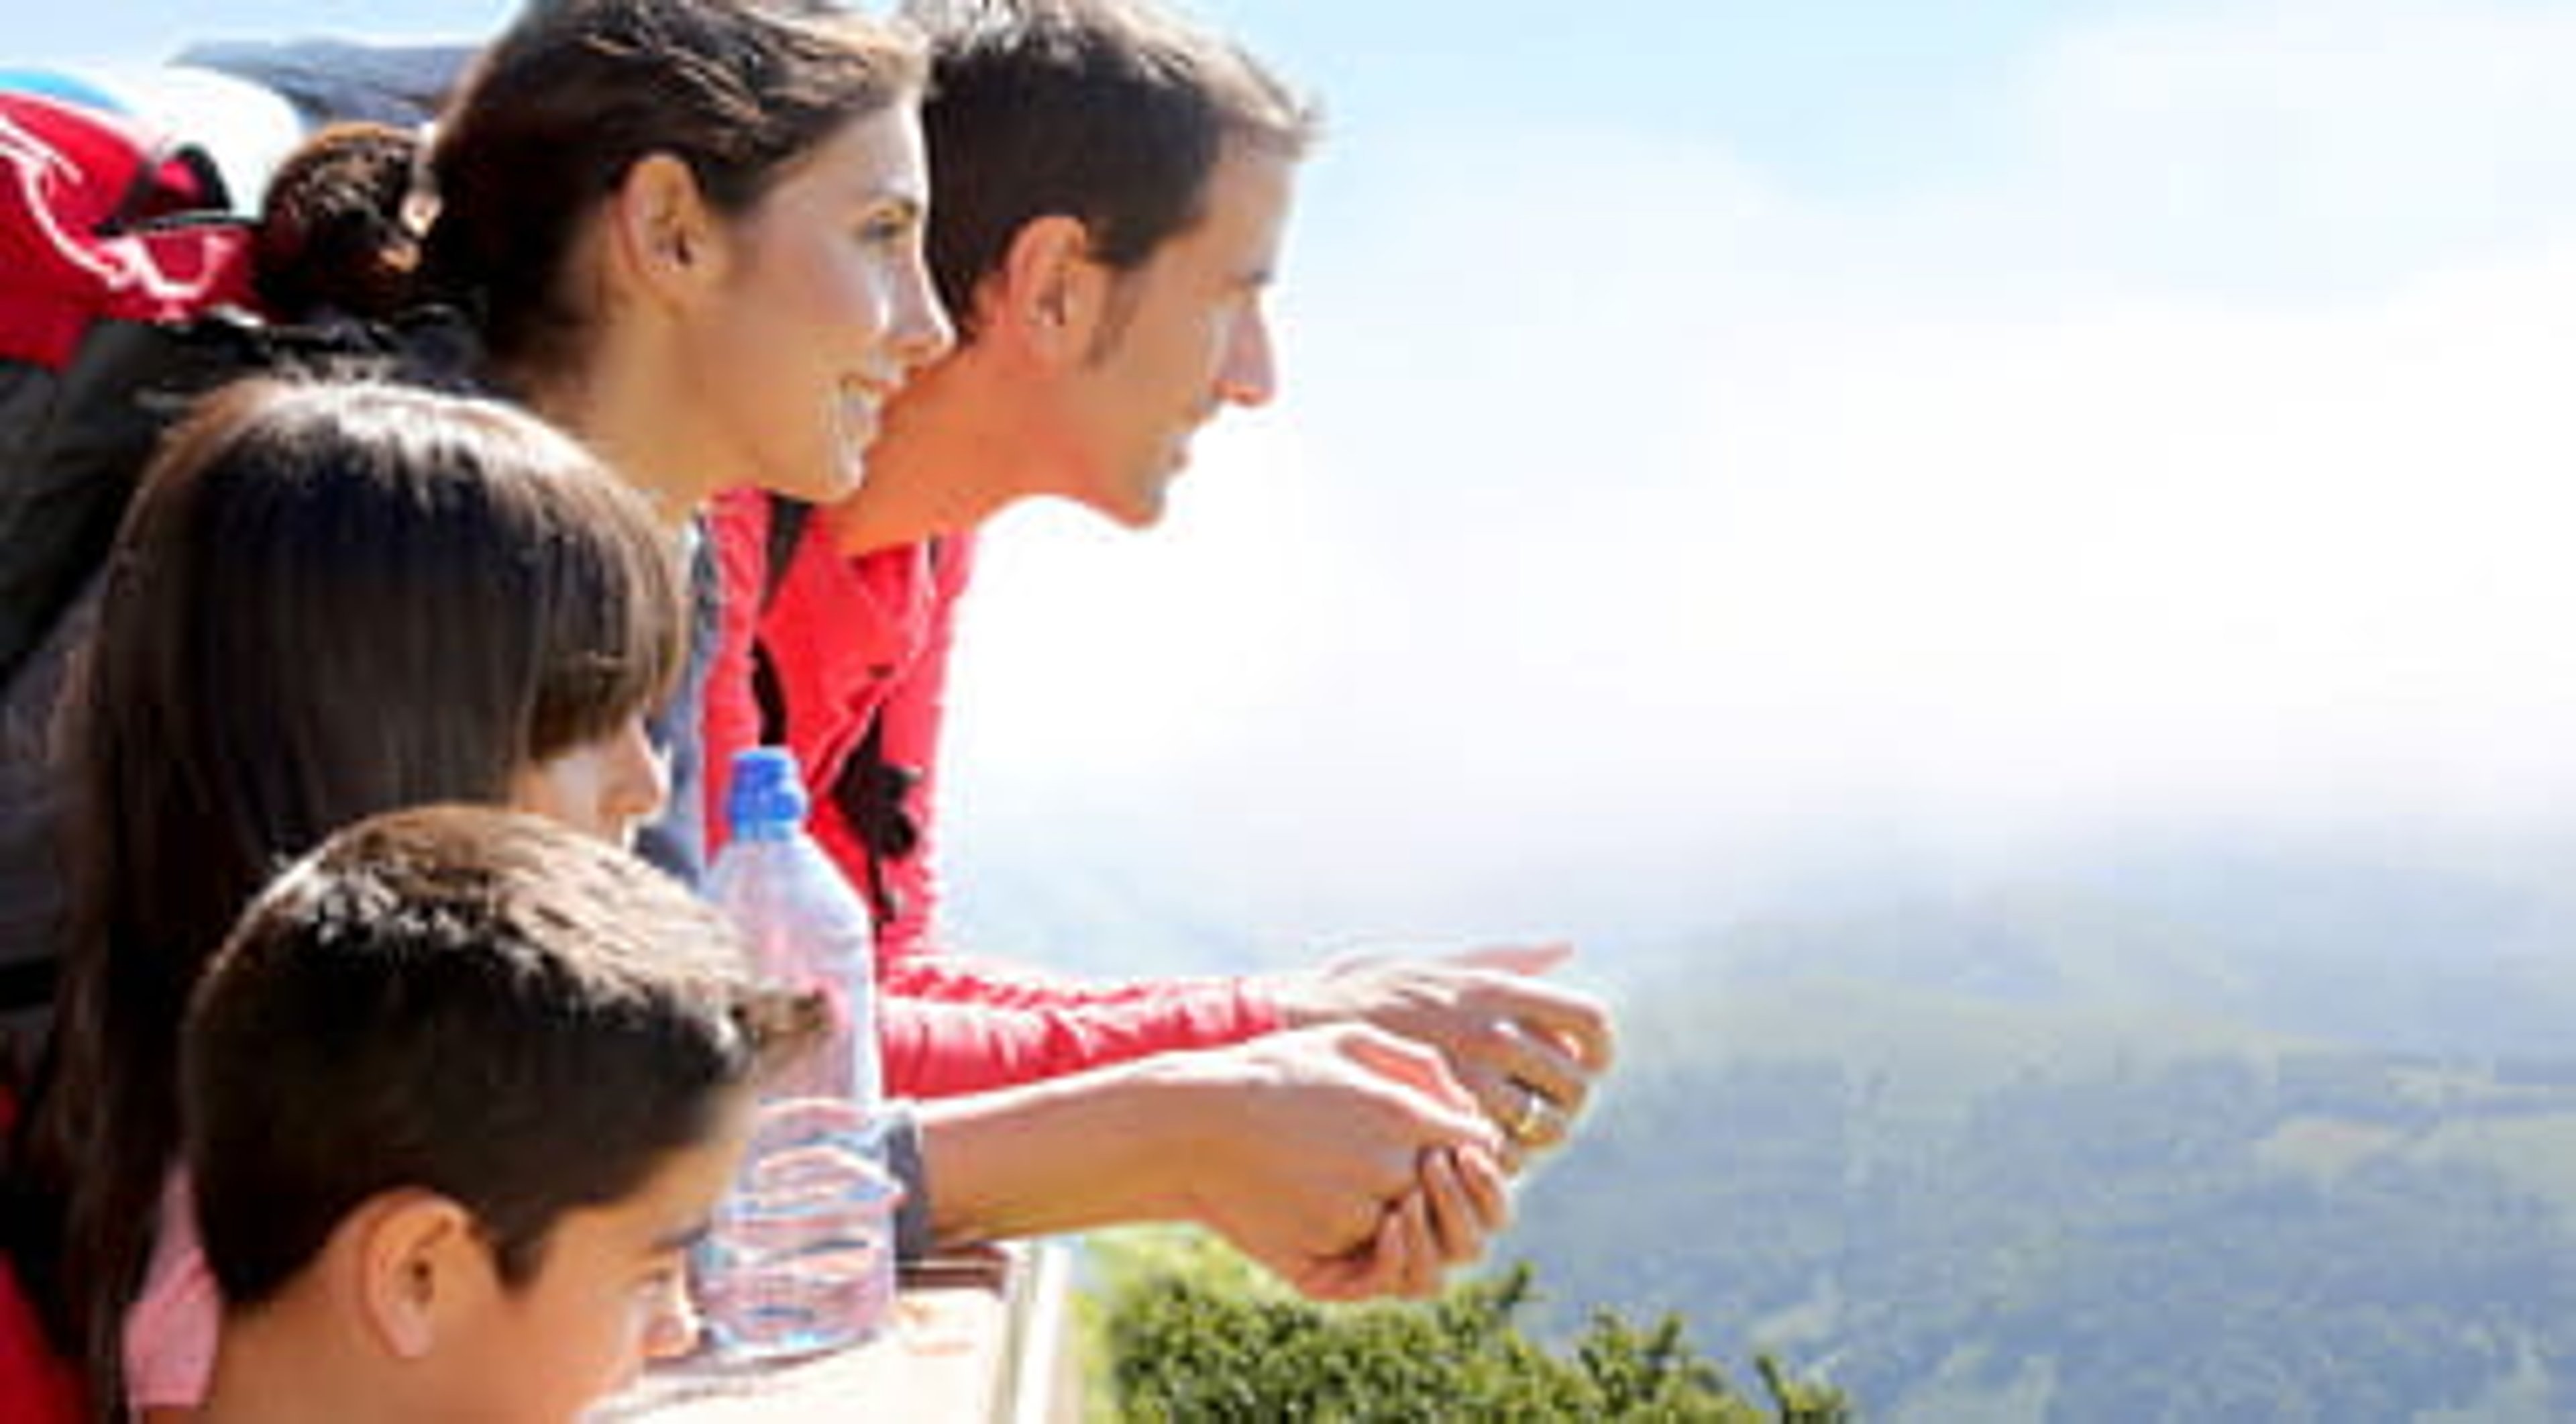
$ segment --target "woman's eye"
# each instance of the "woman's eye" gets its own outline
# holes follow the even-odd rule
[[[914,221],[910,214],[894,213],[875,216],[863,223],[860,229],[861,240],[873,245],[880,245],[898,243],[908,239],[914,227]]]

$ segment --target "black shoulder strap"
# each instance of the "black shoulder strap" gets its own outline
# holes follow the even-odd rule
[[[94,230],[103,237],[156,227],[235,221],[231,196],[215,160],[207,150],[193,143],[174,142],[146,155],[116,207]],[[169,180],[170,168],[182,169],[193,192],[173,187]]]
[[[758,611],[765,612],[775,602],[815,510],[812,504],[773,493],[764,498],[768,519],[764,551],[765,558]],[[752,689],[759,713],[759,741],[767,745],[783,744],[787,734],[787,713],[783,683],[767,643],[758,636],[756,620],[750,660]]]
[[[887,863],[908,858],[920,851],[921,819],[910,803],[925,770],[894,762],[883,752],[884,720],[881,710],[870,722],[864,736],[829,792],[845,821],[870,853],[866,890],[880,924],[898,917],[906,908],[899,892],[888,882]],[[925,566],[935,573],[942,559],[943,541],[933,539],[925,548]]]
[[[764,579],[760,607],[764,611],[775,601],[815,510],[811,503],[771,492],[765,498],[769,516],[765,547]]]

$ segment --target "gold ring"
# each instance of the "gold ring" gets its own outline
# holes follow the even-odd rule
[[[1523,1095],[1519,1110],[1504,1126],[1507,1134],[1518,1143],[1530,1145],[1535,1143],[1546,1120],[1550,1105],[1544,1094],[1531,1085],[1514,1080]]]

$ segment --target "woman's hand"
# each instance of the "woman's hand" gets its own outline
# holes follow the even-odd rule
[[[1507,1145],[1436,1051],[1367,1024],[1273,1034],[1228,1048],[1171,1054],[999,1092],[917,1104],[931,1207],[939,1239],[955,1242],[1082,1229],[1115,1222],[1181,1219],[1199,1222],[1303,1293],[1321,1300],[1432,1294],[1448,1267],[1475,1259],[1510,1216],[1503,1165]]]
[[[1497,1167],[1500,1135],[1478,1115],[1474,1100],[1428,1048],[1362,1024],[1272,1035],[1228,1050],[1176,1056],[1201,1089],[1180,1102],[1173,1166],[1182,1172],[1187,1213],[1309,1295],[1332,1299],[1426,1292],[1451,1258],[1470,1259],[1507,1214]],[[1483,1159],[1488,1182],[1467,1186],[1480,1172],[1453,1164],[1462,1151]]]
[[[1449,1268],[1471,1263],[1482,1256],[1487,1240],[1509,1222],[1504,1166],[1493,1152],[1474,1146],[1426,1151],[1420,1163],[1420,1186],[1386,1209],[1377,1234],[1363,1246],[1338,1258],[1313,1264],[1287,1279],[1304,1294],[1319,1300],[1353,1300],[1392,1296],[1425,1299],[1438,1295]]]
[[[1497,1140],[1489,1139],[1425,1148],[1416,1157],[1414,1185],[1385,1205],[1374,1233],[1344,1253],[1303,1263],[1274,1263],[1273,1269],[1303,1294],[1318,1300],[1355,1300],[1391,1296],[1426,1299],[1439,1293],[1448,1269],[1480,1259],[1488,1239],[1508,1225],[1510,1211],[1505,1162]],[[1435,1058],[1417,1046],[1395,1041],[1403,1050],[1376,1058],[1375,1066],[1450,1107],[1473,1113],[1474,1101]]]

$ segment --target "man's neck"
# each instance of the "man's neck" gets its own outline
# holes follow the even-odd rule
[[[885,411],[884,429],[865,457],[866,476],[858,490],[832,510],[828,520],[841,553],[854,556],[973,529],[1004,506],[1037,491],[1032,477],[1042,465],[1032,404],[1043,397],[987,353],[969,347],[915,376]]]

